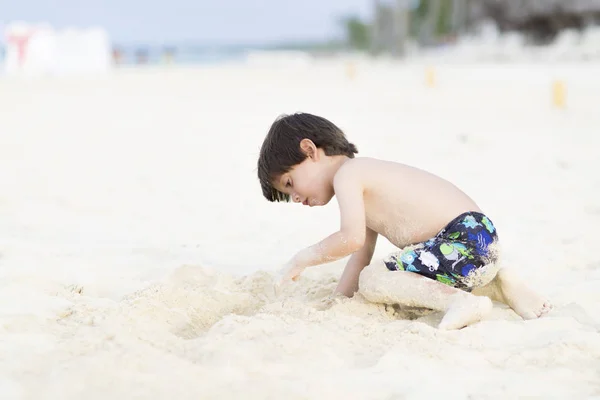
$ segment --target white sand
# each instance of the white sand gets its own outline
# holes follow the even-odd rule
[[[347,81],[342,64],[329,63],[311,68],[270,69],[265,66],[126,71],[104,78],[71,78],[22,81],[0,79],[0,399],[291,399],[512,398],[521,397],[581,399],[600,394],[600,256],[598,238],[600,223],[600,66],[456,65],[437,68],[438,88],[425,89],[423,66],[359,65],[355,81]],[[333,289],[345,262],[312,268],[279,298],[273,293],[273,272],[297,251],[337,229],[338,211],[335,202],[320,209],[270,204],[262,198],[255,172],[257,152],[268,126],[278,114],[296,110],[323,114],[345,129],[362,154],[412,163],[452,180],[475,198],[496,224],[503,242],[503,261],[519,268],[532,285],[550,296],[557,308],[545,318],[525,322],[500,303],[486,320],[460,331],[443,332],[434,328],[441,315],[432,313],[410,320],[411,312],[349,299],[321,312],[317,306]],[[557,77],[568,84],[567,110],[554,110],[550,103],[550,84]],[[376,258],[394,250],[390,244],[380,239]]]

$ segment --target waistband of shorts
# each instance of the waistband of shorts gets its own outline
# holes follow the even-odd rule
[[[471,215],[476,218],[479,219],[485,217],[491,220],[488,216],[481,212],[475,211],[468,211],[462,213],[456,217],[446,224],[446,228],[460,221],[466,217],[466,216]]]

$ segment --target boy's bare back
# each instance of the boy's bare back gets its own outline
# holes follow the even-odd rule
[[[420,169],[395,162],[368,158],[354,158],[346,161],[337,172],[357,181],[363,188],[364,208],[367,227],[385,237],[397,247],[402,248],[407,245],[425,241],[434,236],[451,220],[462,213],[470,211],[481,211],[475,202],[453,184],[440,177]],[[336,193],[339,202],[344,200],[340,198],[344,193]]]

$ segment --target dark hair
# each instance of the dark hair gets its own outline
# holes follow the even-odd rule
[[[358,152],[356,146],[347,140],[343,131],[327,119],[306,113],[298,113],[290,115],[282,115],[275,120],[262,144],[258,161],[258,176],[264,197],[271,202],[278,201],[289,201],[289,196],[275,189],[271,182],[276,178],[287,172],[294,166],[305,160],[308,156],[300,149],[300,142],[304,139],[309,139],[319,148],[323,149],[327,156],[344,155],[354,159],[354,154]]]

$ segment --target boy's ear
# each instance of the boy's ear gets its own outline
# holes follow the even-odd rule
[[[302,139],[300,143],[300,147],[303,152],[310,158],[316,161],[318,158],[317,146],[309,139]]]

